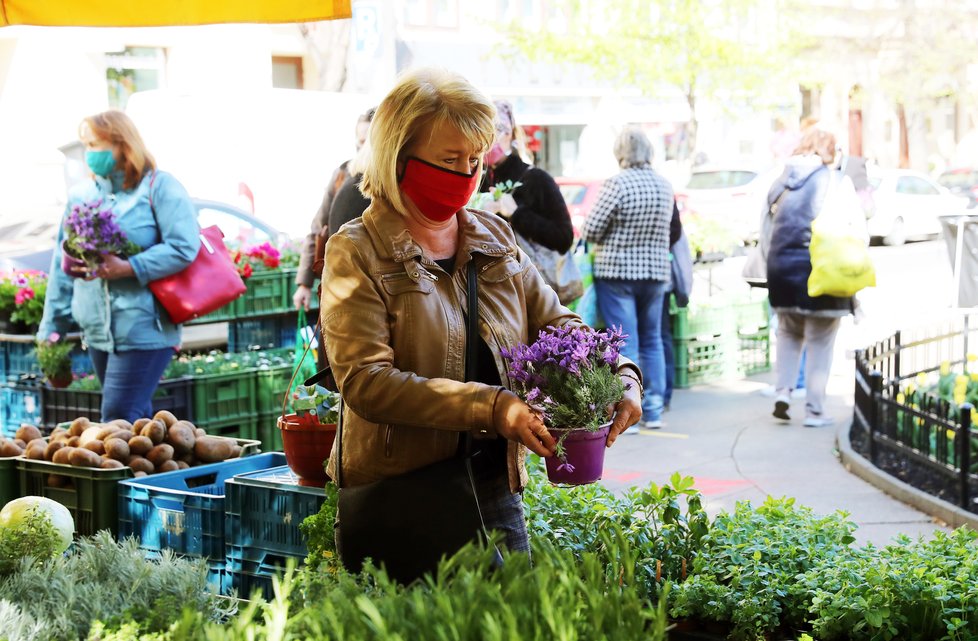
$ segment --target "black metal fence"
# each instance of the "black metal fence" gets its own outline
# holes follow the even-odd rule
[[[965,403],[959,406],[930,394],[922,394],[912,390],[919,373],[939,372],[945,362],[953,371],[968,372],[970,349],[978,349],[978,315],[961,315],[925,329],[903,330],[856,353],[854,419],[850,437],[853,446],[877,466],[909,483],[968,510],[978,512],[978,504],[973,497],[978,495],[978,433],[972,424],[972,405]],[[978,360],[971,367],[978,373]]]

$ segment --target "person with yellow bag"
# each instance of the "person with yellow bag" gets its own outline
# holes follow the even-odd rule
[[[776,363],[776,398],[773,416],[788,422],[791,393],[797,379],[802,352],[807,353],[805,370],[806,386],[804,427],[830,426],[832,419],[824,414],[825,391],[831,366],[835,340],[842,317],[855,312],[855,293],[865,287],[875,285],[875,273],[869,257],[865,219],[851,180],[836,169],[836,139],[832,133],[813,128],[806,132],[794,154],[786,163],[785,171],[769,190],[768,206],[775,204],[767,255],[767,277],[771,307],[778,316]]]

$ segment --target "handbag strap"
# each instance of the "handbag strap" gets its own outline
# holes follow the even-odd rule
[[[478,333],[478,278],[474,259],[470,257],[467,267],[467,295],[466,338],[465,376],[466,381],[474,381],[477,375]],[[342,450],[343,440],[342,435],[344,418],[344,403],[341,395],[339,406],[336,441],[337,452],[336,483],[338,487],[342,487]],[[464,432],[459,449],[466,454],[470,454],[472,446],[470,433]],[[470,461],[466,461],[469,478],[474,490],[474,479]],[[481,506],[479,511],[481,519]]]

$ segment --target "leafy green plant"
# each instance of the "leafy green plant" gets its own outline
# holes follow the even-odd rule
[[[320,424],[325,425],[337,424],[339,417],[340,395],[327,389],[319,384],[312,385],[298,385],[293,395],[293,408],[297,414],[305,413],[316,416]]]
[[[672,616],[722,622],[731,625],[730,640],[761,640],[780,628],[794,630],[804,628],[811,602],[809,590],[797,577],[808,571],[847,556],[854,539],[852,535],[856,527],[843,512],[823,517],[814,515],[810,509],[796,506],[793,498],[768,499],[756,510],[747,502],[738,503],[733,514],[721,513],[714,521],[693,564],[693,577],[676,586],[671,611]]]
[[[299,526],[300,531],[306,540],[308,553],[306,563],[313,567],[319,566],[324,564],[328,567],[336,567],[338,563],[336,555],[334,528],[338,498],[338,488],[332,483],[327,483],[325,487],[325,500],[318,513],[306,517]]]
[[[136,539],[115,542],[107,531],[78,540],[67,555],[42,562],[26,559],[0,582],[0,598],[18,607],[24,616],[43,625],[43,633],[31,641],[41,641],[86,638],[94,621],[136,622],[145,628],[155,626],[157,630],[145,629],[149,632],[162,630],[170,624],[169,618],[182,607],[192,608],[204,620],[216,620],[227,616],[234,609],[207,587],[207,564],[202,560],[183,560],[166,551],[158,561],[147,560]]]
[[[70,378],[72,374],[71,369],[71,360],[70,355],[75,347],[74,343],[61,340],[61,336],[53,331],[46,339],[36,341],[35,346],[35,353],[42,372],[49,378]]]
[[[24,512],[24,518],[12,526],[0,528],[0,576],[13,571],[26,559],[28,564],[33,560],[43,560],[50,559],[66,547],[59,533],[56,529],[47,513],[39,509],[29,509]]]

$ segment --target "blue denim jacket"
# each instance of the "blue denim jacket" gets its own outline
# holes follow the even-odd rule
[[[43,317],[39,327],[38,338],[44,338],[54,331],[65,334],[73,318],[82,329],[85,342],[91,347],[104,351],[150,350],[177,346],[180,342],[180,327],[174,324],[147,287],[149,282],[183,270],[197,255],[200,243],[196,211],[185,189],[176,179],[166,172],[147,173],[135,190],[122,190],[122,172],[114,172],[110,179],[98,178],[73,188],[69,194],[65,217],[73,205],[101,198],[110,204],[119,225],[129,239],[141,247],[141,252],[128,258],[136,276],[106,282],[98,278],[88,281],[66,275],[61,268],[62,256],[63,226],[59,233],[51,264]]]

